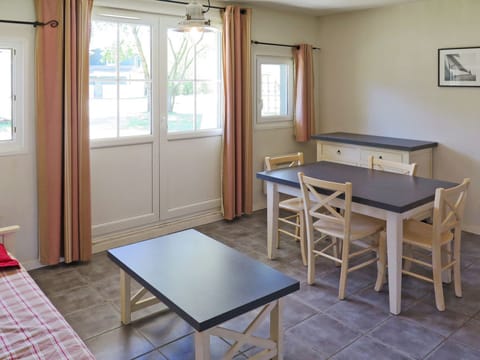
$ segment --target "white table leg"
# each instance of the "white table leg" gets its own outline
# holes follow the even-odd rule
[[[203,332],[200,332],[196,331],[194,335],[195,347],[195,360],[210,360],[210,335],[207,331]]]
[[[396,315],[400,313],[401,309],[401,297],[402,275],[402,253],[403,249],[402,245],[403,241],[403,220],[401,215],[391,212],[387,212],[387,222],[386,226],[387,230],[387,245],[388,267],[388,276],[389,296],[390,312]]]
[[[278,191],[277,184],[270,182],[266,182],[267,188],[267,255],[269,259],[273,259],[275,256],[275,250],[277,241],[278,231],[278,220],[279,210],[278,206],[279,200],[279,195]]]
[[[120,269],[120,281],[121,303],[121,320],[124,325],[131,323],[131,310],[130,287],[131,289],[130,282],[130,276],[122,269]]]

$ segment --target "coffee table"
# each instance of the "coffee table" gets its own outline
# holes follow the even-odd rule
[[[187,230],[109,250],[108,255],[120,268],[121,294],[121,319],[123,324],[131,323],[131,313],[160,302],[180,316],[195,329],[195,359],[210,359],[210,336],[219,336],[233,340],[233,345],[224,356],[225,360],[233,358],[243,344],[250,344],[264,349],[254,358],[265,359],[282,359],[283,341],[282,317],[283,297],[299,289],[299,282],[195,230]],[[217,326],[227,321],[257,308],[262,308],[245,331],[241,333]],[[270,315],[270,338],[261,338],[252,335],[261,322]],[[144,287],[130,298],[130,281],[132,277]],[[155,296],[144,299],[148,291]]]

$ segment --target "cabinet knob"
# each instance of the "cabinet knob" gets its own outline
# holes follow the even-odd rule
[[[379,159],[383,159],[382,154],[381,156],[380,154]]]
[[[341,153],[341,151],[339,150],[337,150],[337,154],[340,155]]]

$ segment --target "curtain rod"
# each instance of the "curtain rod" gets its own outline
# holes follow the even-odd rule
[[[252,40],[251,43],[254,44],[265,45],[276,46],[285,47],[298,48],[298,45],[279,44],[277,43],[264,42]],[[321,50],[320,48],[314,47],[311,49],[316,50]]]
[[[29,21],[24,21],[8,20],[4,20],[0,19],[0,23],[8,23],[19,24],[32,25],[33,27],[50,25],[53,28],[57,27],[59,24],[60,23],[56,20],[51,20],[45,23],[36,21],[33,22]]]
[[[187,5],[190,3],[188,2],[172,0],[155,0],[158,1],[172,3],[178,4]],[[220,10],[224,10],[227,8],[223,7],[215,6],[209,4],[207,5],[203,5],[202,3],[202,6],[209,8],[211,8]]]

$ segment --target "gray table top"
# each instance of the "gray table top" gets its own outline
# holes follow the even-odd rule
[[[342,132],[329,133],[317,134],[312,136],[313,139],[320,140],[343,143],[391,149],[405,151],[414,151],[429,148],[433,148],[437,146],[437,142],[419,140],[415,140],[371,135]]]
[[[299,282],[266,265],[243,254],[195,230],[187,230],[109,250],[107,256],[198,331],[203,331],[282,297],[299,289]]]
[[[299,188],[298,172],[302,172],[307,176],[314,177],[324,180],[338,182],[352,182],[352,200],[355,202],[399,213],[404,212],[434,200],[435,190],[440,187],[447,188],[457,185],[451,182],[419,177],[398,174],[382,171],[324,161],[321,161],[292,168],[280,169],[269,171],[261,171],[256,174],[257,178],[276,183]]]

